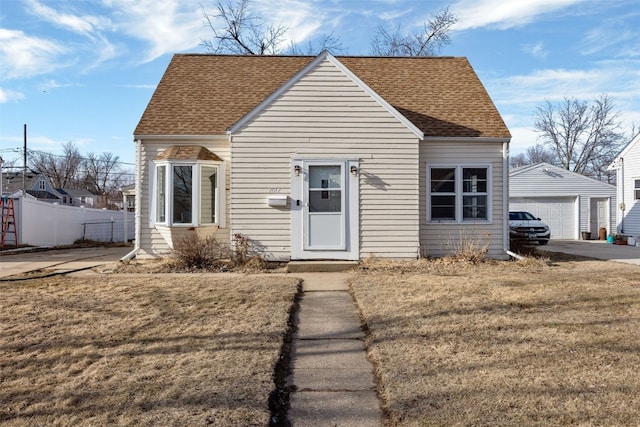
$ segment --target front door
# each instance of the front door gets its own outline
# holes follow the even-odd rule
[[[358,259],[357,228],[357,213],[358,165],[357,161],[341,160],[293,160],[292,165],[292,259]]]
[[[592,198],[590,205],[591,222],[590,226],[590,230],[592,234],[592,238],[598,238],[600,228],[605,228],[607,233],[612,232],[608,229],[609,223],[608,214],[607,210],[608,204],[608,199],[600,198]]]

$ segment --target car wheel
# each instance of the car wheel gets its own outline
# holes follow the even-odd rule
[[[548,242],[548,240],[539,240],[538,242],[540,246],[543,246],[547,244]]]

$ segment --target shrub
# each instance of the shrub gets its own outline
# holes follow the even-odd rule
[[[177,267],[190,270],[193,269],[214,269],[218,268],[231,258],[231,252],[228,244],[219,241],[212,235],[201,238],[194,232],[190,232],[176,240],[174,246],[173,255],[174,261]]]
[[[462,261],[474,263],[480,262],[484,260],[488,251],[491,240],[491,236],[489,232],[479,233],[468,233],[464,230],[460,230],[458,239],[449,234],[449,238],[443,241],[443,247],[445,255],[457,261]]]
[[[244,234],[236,233],[234,236],[234,243],[235,243],[233,255],[233,261],[236,266],[242,266],[254,258],[258,258],[262,260],[260,253],[262,248],[253,240]]]

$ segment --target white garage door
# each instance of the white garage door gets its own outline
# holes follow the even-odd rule
[[[549,225],[552,239],[577,239],[576,230],[575,205],[576,197],[569,198],[510,198],[509,209],[511,211],[519,210],[528,211]]]

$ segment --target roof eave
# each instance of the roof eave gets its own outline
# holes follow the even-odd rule
[[[451,142],[455,141],[468,142],[487,142],[506,143],[510,143],[512,137],[491,137],[487,136],[479,137],[452,136],[451,136],[425,136],[421,139],[424,141],[442,141]]]
[[[157,134],[134,134],[134,140],[174,140],[172,141],[182,140],[186,141],[193,140],[225,140],[225,141],[229,139],[228,135],[222,134],[200,135],[185,135],[183,134],[179,135]]]

